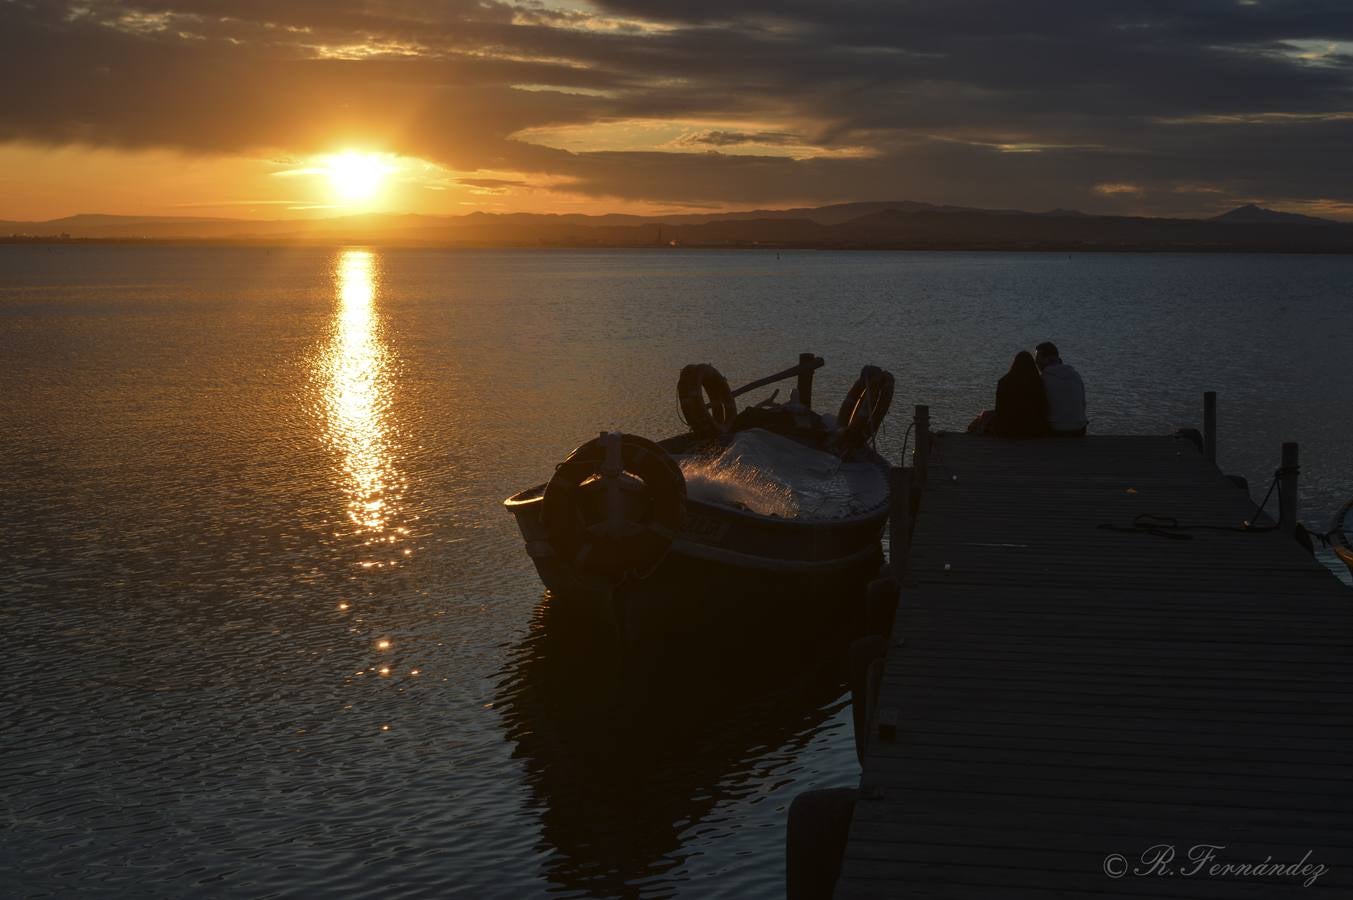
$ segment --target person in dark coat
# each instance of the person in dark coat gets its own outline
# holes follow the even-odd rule
[[[1043,381],[1033,355],[1025,350],[1016,355],[1008,372],[998,382],[995,408],[986,425],[986,432],[999,437],[1020,438],[1044,437],[1049,433],[1047,399]]]

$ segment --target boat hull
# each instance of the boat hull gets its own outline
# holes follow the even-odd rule
[[[539,520],[543,484],[507,500],[534,564],[557,609],[588,619],[598,628],[631,642],[660,636],[668,642],[699,635],[703,641],[709,631],[737,620],[754,625],[761,634],[780,628],[801,632],[816,621],[835,623],[862,610],[865,585],[878,574],[883,561],[881,540],[887,517],[887,506],[863,515],[838,520],[806,522],[771,518],[696,502],[689,503],[685,524],[662,561],[642,577],[632,575],[617,584],[579,578],[569,563],[556,555]]]
[[[1353,500],[1350,500],[1335,516],[1330,526],[1327,537],[1331,548],[1353,575]]]

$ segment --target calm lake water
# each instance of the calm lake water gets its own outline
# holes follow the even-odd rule
[[[244,248],[0,246],[0,601],[5,689],[0,699],[2,891],[30,895],[334,894],[777,898],[782,892],[784,813],[797,792],[856,780],[849,712],[835,683],[783,673],[759,681],[702,683],[695,666],[633,716],[619,715],[605,665],[569,654],[550,628],[541,589],[501,499],[544,478],[576,444],[610,427],[659,438],[680,431],[674,381],[683,363],[711,361],[736,383],[791,365],[804,350],[827,357],[815,389],[819,407],[833,408],[865,362],[893,370],[899,390],[881,446],[896,457],[912,404],[929,403],[938,427],[960,428],[985,405],[1015,352],[1051,337],[1088,383],[1093,432],[1163,433],[1200,424],[1202,391],[1219,391],[1219,462],[1263,495],[1285,439],[1302,443],[1302,518],[1318,531],[1353,489],[1353,257],[876,253],[287,250]]]

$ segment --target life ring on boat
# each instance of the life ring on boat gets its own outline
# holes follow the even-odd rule
[[[863,445],[875,435],[889,409],[894,391],[894,379],[891,373],[872,365],[863,368],[859,377],[848,392],[838,411],[837,421],[841,431],[840,445],[848,449]]]
[[[681,412],[684,420],[694,433],[704,436],[714,436],[725,433],[730,429],[737,414],[736,405],[726,378],[708,363],[686,365],[681,371],[678,382],[678,393]]]
[[[686,485],[680,467],[668,453],[651,441],[634,435],[610,433],[584,443],[558,465],[544,492],[540,517],[552,549],[579,574],[617,580],[630,573],[651,571],[663,558],[685,519]]]

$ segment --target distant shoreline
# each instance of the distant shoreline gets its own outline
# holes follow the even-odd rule
[[[390,247],[505,249],[691,249],[1061,252],[1170,252],[1353,253],[1353,223],[1324,220],[1247,205],[1208,220],[1090,215],[1063,208],[1039,213],[940,206],[908,201],[865,201],[821,207],[654,217],[475,213],[454,217],[382,214],[358,215],[310,221],[291,220],[185,219],[84,214],[40,222],[0,221],[0,234],[15,242],[278,246],[343,246],[357,243]]]
[[[249,247],[275,249],[327,248],[361,246],[393,249],[495,250],[662,250],[675,253],[687,250],[951,252],[1111,253],[1197,253],[1353,255],[1353,247],[1343,248],[1211,243],[1197,244],[1159,242],[1117,243],[1065,242],[908,242],[862,243],[729,242],[685,243],[675,246],[614,242],[458,242],[328,237],[311,239],[282,240],[263,238],[171,238],[20,236],[0,236],[0,245],[67,246],[142,246]]]

